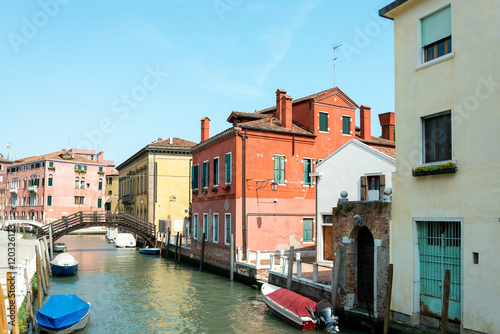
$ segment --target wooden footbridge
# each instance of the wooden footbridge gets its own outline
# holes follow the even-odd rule
[[[156,237],[156,227],[154,224],[144,221],[124,212],[109,211],[104,213],[93,211],[81,211],[68,216],[64,216],[60,219],[52,223],[39,228],[37,234],[38,238],[45,236],[49,236],[49,229],[52,225],[52,239],[54,241],[69,233],[80,229],[99,226],[112,227],[118,227],[141,236],[150,246],[154,246]]]

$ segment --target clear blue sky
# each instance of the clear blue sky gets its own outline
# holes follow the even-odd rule
[[[377,11],[391,0],[331,1],[327,0],[293,1],[209,0],[78,0],[0,1],[0,104],[1,108],[0,153],[7,154],[7,142],[13,143],[14,154],[20,158],[52,152],[71,147],[103,150],[106,158],[118,164],[158,137],[178,137],[196,142],[200,141],[200,119],[207,115],[211,120],[210,135],[215,135],[230,126],[226,119],[232,110],[250,112],[275,105],[275,90],[282,87],[295,99],[333,87],[333,46],[341,44],[336,53],[336,85],[359,105],[372,106],[372,135],[381,135],[377,114],[394,110],[394,73],[393,22],[378,17]]]

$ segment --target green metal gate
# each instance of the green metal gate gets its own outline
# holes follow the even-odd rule
[[[461,229],[460,222],[446,221],[447,222],[435,221],[418,222],[419,232],[420,278],[420,312],[423,314],[437,317],[441,317],[443,284],[444,280],[445,271],[450,270],[451,277],[449,311],[448,313],[449,319],[459,322],[461,318]]]

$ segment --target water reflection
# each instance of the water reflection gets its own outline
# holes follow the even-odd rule
[[[267,309],[258,291],[247,286],[209,273],[201,273],[193,266],[175,263],[170,259],[144,255],[133,249],[118,249],[111,244],[107,244],[103,236],[68,236],[59,241],[67,243],[68,251],[80,262],[78,275],[71,277],[51,277],[50,294],[75,293],[82,299],[91,303],[91,315],[89,323],[86,328],[78,333],[255,333],[302,333],[271,314]]]

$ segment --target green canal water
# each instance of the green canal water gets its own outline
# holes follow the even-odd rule
[[[75,293],[82,299],[91,303],[90,320],[86,328],[76,333],[132,333],[136,334],[161,333],[302,333],[270,313],[264,303],[258,291],[246,285],[210,273],[202,272],[192,265],[175,263],[172,259],[168,259],[144,255],[133,249],[119,249],[105,241],[104,236],[73,235],[64,237],[58,241],[66,243],[68,252],[80,262],[78,275],[70,277],[52,277],[50,283],[49,296],[44,297],[44,303],[51,294]],[[342,333],[362,333],[343,329]],[[38,334],[37,329],[29,331]]]

